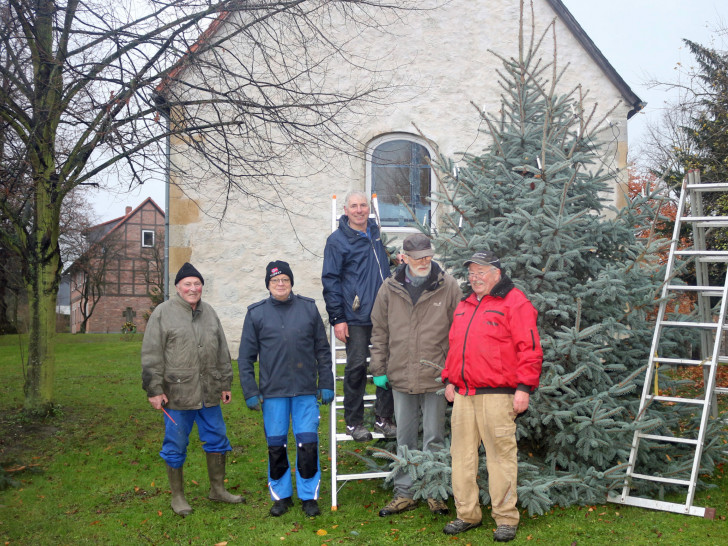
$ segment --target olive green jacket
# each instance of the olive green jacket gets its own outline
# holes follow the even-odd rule
[[[142,386],[149,398],[163,394],[168,398],[167,408],[178,410],[198,409],[218,405],[223,391],[230,391],[233,376],[229,351],[221,323],[213,308],[201,300],[194,311],[176,292],[169,300],[159,305],[149,319],[144,336],[141,353],[142,369]]]
[[[448,352],[448,333],[453,320],[453,313],[462,295],[457,282],[452,276],[442,271],[437,262],[432,262],[432,270],[421,295],[414,306],[405,285],[405,265],[401,266],[384,283],[378,293],[371,315],[372,322],[370,371],[373,376],[386,375],[393,389],[408,394],[419,394],[435,392],[445,386],[438,380]]]

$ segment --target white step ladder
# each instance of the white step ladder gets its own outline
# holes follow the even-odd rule
[[[728,363],[728,356],[721,354],[723,334],[728,328],[725,322],[728,298],[728,274],[721,286],[709,286],[708,268],[711,263],[728,262],[728,251],[707,249],[706,236],[711,228],[728,228],[728,217],[704,216],[702,195],[708,192],[728,194],[728,183],[700,183],[700,171],[690,171],[683,182],[676,215],[674,231],[670,247],[666,274],[637,419],[644,417],[646,408],[654,402],[697,407],[701,415],[697,437],[665,436],[636,431],[633,438],[625,482],[621,494],[610,492],[607,500],[611,502],[714,519],[715,508],[697,507],[693,505],[708,419],[717,415],[717,394],[727,394],[728,388],[716,388],[717,367]],[[636,462],[642,439],[667,445],[682,444],[694,447],[694,456],[689,480],[637,473]],[[702,366],[704,378],[704,395],[701,399],[676,396],[662,396],[652,390],[658,365],[681,366]],[[670,358],[658,354],[663,329],[670,328],[699,329],[701,344],[701,359]],[[688,487],[685,504],[664,501],[630,495],[630,486],[635,479],[684,486]],[[680,293],[692,293],[698,298],[698,322],[665,320],[669,296]],[[683,264],[690,259],[695,263],[696,285],[682,285],[674,283],[677,271],[676,264],[678,260]],[[693,230],[693,250],[678,250],[681,228],[685,225],[691,225]],[[711,298],[720,298],[720,307],[717,314],[712,313]]]
[[[338,473],[338,448],[340,442],[355,441],[349,434],[337,432],[339,411],[344,409],[343,403],[344,397],[337,395],[337,391],[343,388],[343,373],[339,366],[345,366],[346,362],[345,346],[335,337],[334,326],[330,326],[330,335],[332,363],[332,369],[334,377],[334,388],[335,396],[330,406],[329,449],[331,460],[331,503],[333,512],[338,509],[337,499],[339,490],[347,481],[365,479],[384,478],[389,475],[389,471],[342,474]],[[336,195],[332,195],[332,234],[338,227]],[[364,394],[365,407],[370,407],[376,398],[375,394]],[[372,197],[372,208],[377,211],[376,193]],[[385,436],[380,433],[372,432],[373,439],[381,439]],[[372,376],[368,375],[367,380]],[[343,482],[339,487],[339,482]]]

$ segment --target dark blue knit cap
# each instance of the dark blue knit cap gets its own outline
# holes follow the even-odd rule
[[[204,285],[204,280],[202,276],[198,270],[188,262],[185,262],[178,272],[175,278],[174,284],[176,285],[183,279],[187,277],[194,277],[199,278],[202,284]]]

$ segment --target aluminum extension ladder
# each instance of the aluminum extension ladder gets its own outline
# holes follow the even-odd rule
[[[338,510],[337,498],[339,489],[349,480],[384,478],[389,475],[389,471],[342,474],[338,473],[338,447],[340,442],[355,441],[349,434],[337,432],[337,425],[339,410],[343,411],[343,396],[337,395],[341,388],[343,392],[343,377],[338,368],[346,363],[345,346],[335,337],[334,326],[330,325],[330,339],[335,396],[330,406],[329,449],[331,460],[331,498],[332,510]],[[332,234],[338,227],[338,221],[336,195],[332,195]],[[376,397],[374,394],[364,394],[365,407],[371,407]],[[375,212],[374,218],[378,218],[378,205],[375,193],[372,197],[372,206]],[[380,439],[385,437],[380,433],[372,432],[373,439]],[[339,482],[343,482],[339,487]]]
[[[638,419],[645,414],[645,409],[653,402],[691,405],[699,409],[701,417],[697,438],[656,435],[638,431],[634,434],[625,481],[621,494],[611,491],[607,500],[617,503],[714,519],[715,508],[697,507],[693,505],[708,419],[717,415],[717,394],[728,394],[728,388],[716,388],[717,366],[728,364],[728,356],[721,353],[723,335],[728,328],[725,322],[728,298],[728,274],[722,286],[709,286],[708,267],[711,263],[728,262],[728,251],[707,249],[705,236],[711,228],[728,228],[728,216],[704,216],[703,194],[710,192],[728,194],[728,183],[701,183],[699,171],[690,171],[683,181],[668,258],[666,277],[662,292],[642,396],[640,401]],[[637,473],[635,466],[642,439],[665,444],[684,444],[695,447],[690,479],[680,479]],[[702,366],[705,390],[703,398],[693,398],[662,396],[652,390],[657,365],[684,366]],[[701,360],[657,356],[663,328],[698,329],[701,343]],[[630,495],[630,485],[635,479],[686,486],[688,490],[685,504],[668,502]],[[698,304],[698,322],[666,321],[666,309],[669,295],[678,293],[694,293]],[[676,260],[694,260],[696,279],[695,285],[672,284],[676,271]],[[687,224],[693,227],[693,250],[678,250],[681,227]],[[710,298],[720,298],[720,306],[717,315],[712,316]]]

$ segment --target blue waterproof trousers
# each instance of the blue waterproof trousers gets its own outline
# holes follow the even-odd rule
[[[292,482],[287,450],[287,442],[290,422],[292,421],[293,431],[296,443],[296,465],[297,471],[296,482],[298,498],[303,501],[307,500],[318,499],[320,480],[320,470],[318,454],[318,429],[320,417],[317,401],[314,395],[289,397],[265,398],[262,405],[264,425],[269,454],[268,474],[270,496],[275,501],[292,496]]]
[[[163,414],[165,425],[165,435],[160,456],[171,468],[181,468],[185,462],[189,438],[193,425],[197,423],[199,439],[203,444],[203,451],[211,453],[226,453],[232,449],[226,434],[226,429],[220,405],[209,407],[203,407],[198,410],[166,410],[175,423]]]

